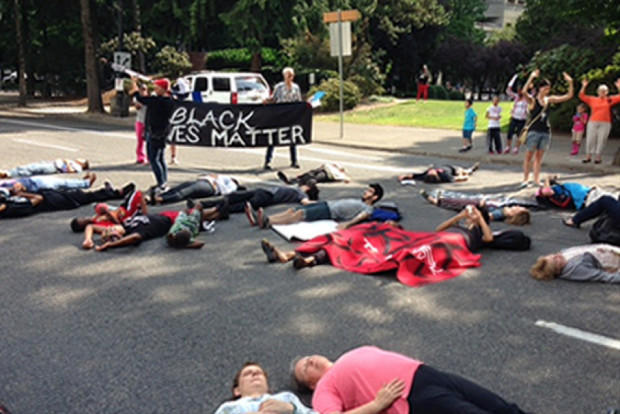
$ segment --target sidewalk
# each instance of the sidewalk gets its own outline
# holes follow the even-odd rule
[[[523,161],[523,148],[518,155],[509,154],[503,155],[488,155],[486,145],[486,134],[477,132],[474,136],[474,148],[465,154],[457,152],[461,145],[461,131],[425,128],[350,124],[344,124],[344,139],[339,139],[340,125],[334,122],[314,121],[313,141],[318,143],[336,146],[397,152],[414,155],[419,155],[462,160],[468,163],[478,161],[486,163],[521,166]],[[132,112],[128,118],[118,118],[105,114],[85,114],[85,106],[65,105],[55,103],[35,102],[25,108],[18,108],[6,102],[0,102],[0,115],[17,116],[50,117],[117,126],[133,130],[135,117]],[[610,165],[613,157],[620,145],[620,139],[610,139],[605,149],[602,164],[582,164],[583,146],[580,155],[576,157],[569,156],[571,144],[570,136],[562,134],[553,134],[551,148],[546,153],[544,163],[547,167],[568,169],[577,171],[604,174],[620,174],[620,167]]]

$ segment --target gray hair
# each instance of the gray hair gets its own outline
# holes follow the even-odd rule
[[[295,72],[293,68],[291,67],[285,67],[282,71],[282,75],[285,76],[286,74],[287,73],[291,73],[294,77],[295,73]]]
[[[304,392],[309,390],[308,385],[298,379],[295,374],[295,369],[298,362],[305,356],[297,355],[292,359],[290,364],[289,369],[291,384],[296,392]]]
[[[608,86],[604,84],[600,84],[597,89],[597,92],[601,91],[608,92],[609,90]]]

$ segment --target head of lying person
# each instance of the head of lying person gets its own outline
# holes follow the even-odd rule
[[[566,260],[561,253],[558,253],[539,257],[534,265],[530,269],[530,275],[537,280],[550,280],[555,278],[559,275],[566,264]]]
[[[167,236],[167,242],[170,247],[178,248],[182,248],[187,246],[191,243],[192,239],[192,234],[187,230],[182,230],[175,233],[169,233]]]
[[[73,232],[77,232],[76,233],[84,231],[87,225],[91,223],[91,219],[88,217],[74,217],[70,223],[70,226]]]
[[[324,356],[320,355],[310,355],[308,356],[298,357],[293,360],[291,364],[291,376],[299,389],[306,389],[315,390],[316,385],[325,373],[330,369],[333,364],[334,363]]]
[[[258,397],[269,392],[268,375],[258,363],[251,361],[249,361],[244,363],[240,370],[235,374],[231,388],[233,399],[236,399],[246,397]]]
[[[503,211],[505,218],[505,223],[513,225],[524,225],[530,223],[530,213],[528,209],[524,207],[520,206],[514,206],[510,207],[504,207]]]
[[[103,231],[102,236],[101,236],[104,241],[112,241],[117,240],[121,238],[125,235],[126,232],[124,227],[120,225],[115,225],[107,228]]]

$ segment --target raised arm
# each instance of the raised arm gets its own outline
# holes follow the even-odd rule
[[[538,77],[540,75],[540,71],[539,69],[535,69],[530,75],[527,80],[524,86],[523,87],[523,93],[525,97],[528,101],[529,103],[530,109],[532,109],[534,102],[534,98],[529,94],[529,90],[533,84],[534,79]]]
[[[574,95],[574,89],[573,80],[571,76],[567,73],[563,71],[563,76],[569,86],[569,89],[566,94],[558,96],[557,95],[553,95],[548,98],[549,103],[559,103],[567,101],[571,99]]]
[[[518,74],[515,74],[511,79],[508,84],[506,90],[507,95],[514,99],[518,96],[513,89],[514,84],[516,81],[518,77]]]

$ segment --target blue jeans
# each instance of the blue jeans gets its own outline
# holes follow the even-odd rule
[[[37,192],[40,190],[58,190],[81,189],[86,189],[90,187],[90,181],[86,179],[68,179],[53,177],[44,177],[34,177],[18,179],[17,181],[21,182],[29,192]]]
[[[209,182],[205,180],[199,180],[191,182],[184,182],[164,192],[160,195],[164,203],[169,203],[176,202],[188,199],[194,199],[210,197],[215,195],[215,190]]]
[[[147,134],[147,156],[153,172],[155,176],[158,186],[162,186],[166,184],[168,175],[167,166],[164,155],[165,151],[165,143],[155,142],[150,139],[150,134]]]
[[[9,170],[8,173],[10,177],[25,177],[29,176],[36,175],[57,174],[57,170],[54,161],[43,161],[16,167]]]
[[[579,225],[584,222],[599,216],[605,212],[619,227],[620,225],[620,201],[610,196],[603,196],[588,206],[584,208],[574,215],[572,219],[575,224]]]
[[[291,165],[297,164],[297,156],[296,145],[290,145],[290,155]],[[270,163],[273,157],[274,150],[274,146],[268,146],[265,158],[265,165],[271,164]]]

